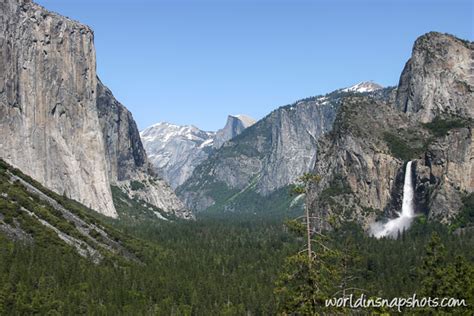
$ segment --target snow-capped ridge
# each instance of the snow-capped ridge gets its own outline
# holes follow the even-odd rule
[[[380,85],[372,81],[364,81],[347,88],[342,89],[341,91],[346,92],[353,92],[364,93],[376,91],[384,88]]]
[[[246,115],[238,114],[240,115],[229,115],[226,126],[217,132],[210,132],[202,130],[193,125],[184,125],[182,126],[166,122],[161,122],[154,124],[140,132],[140,136],[145,149],[151,162],[159,174],[174,188],[182,184],[192,173],[195,167],[208,157],[210,152],[220,147],[225,142],[240,134],[244,129],[254,124],[255,120]]]

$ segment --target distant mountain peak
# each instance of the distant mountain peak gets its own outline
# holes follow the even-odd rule
[[[184,125],[182,126],[166,122],[157,123],[143,130],[140,134],[141,139],[151,161],[157,172],[167,180],[174,189],[182,184],[192,173],[195,167],[207,158],[210,152],[221,146],[227,141],[238,135],[246,128],[254,124],[255,120],[246,115],[238,114],[240,115],[229,115],[225,127],[217,132],[210,132],[204,131],[192,125]]]
[[[245,128],[246,128],[256,123],[256,120],[252,118],[249,116],[241,114],[237,114],[239,115],[229,115],[229,118],[236,118],[242,122]]]
[[[384,87],[372,81],[365,81],[344,89],[341,90],[344,92],[355,92],[362,93],[371,92],[382,89]]]
[[[235,137],[241,133],[245,129],[257,122],[252,118],[246,115],[238,114],[240,115],[229,115],[225,127],[216,132],[214,143],[214,148],[219,148],[227,141]]]

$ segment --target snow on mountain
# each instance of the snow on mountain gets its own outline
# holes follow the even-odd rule
[[[144,130],[140,133],[142,140],[152,142],[160,138],[163,143],[176,138],[180,138],[196,142],[203,142],[213,137],[215,133],[211,132],[206,132],[201,130],[194,126],[186,125],[188,126],[182,126],[171,124],[166,122],[162,122],[154,125]]]
[[[159,175],[163,177],[174,188],[180,185],[189,177],[196,166],[205,159],[212,148],[215,133],[203,131],[193,126],[180,126],[164,122],[153,125],[140,133],[141,139],[149,158]]]
[[[384,87],[376,83],[369,81],[365,81],[367,82],[362,82],[347,88],[341,90],[344,92],[355,92],[362,93],[371,92],[382,89]]]
[[[201,130],[194,126],[180,126],[164,122],[153,125],[147,128],[140,133],[142,142],[150,160],[158,174],[164,178],[173,188],[176,188],[189,178],[194,170],[202,161],[206,159],[213,150],[220,147],[227,141],[238,135],[246,128],[255,123],[255,120],[245,115],[229,115],[226,126],[217,132],[209,132]]]

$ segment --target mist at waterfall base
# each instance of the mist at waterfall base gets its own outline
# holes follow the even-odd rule
[[[380,222],[376,222],[371,225],[371,235],[377,238],[388,237],[393,238],[397,238],[398,234],[409,228],[415,216],[414,209],[414,189],[412,175],[412,161],[408,161],[406,168],[403,191],[403,195],[402,210],[398,217],[394,219],[392,219],[385,223]]]

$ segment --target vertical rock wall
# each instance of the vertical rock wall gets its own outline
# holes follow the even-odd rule
[[[116,216],[108,180],[103,140],[99,125],[96,104],[97,87],[95,50],[93,40],[93,33],[88,27],[47,11],[38,5],[26,0],[5,0],[0,3],[1,30],[0,35],[0,121],[0,156],[23,171],[58,193],[62,193],[108,216]]]

